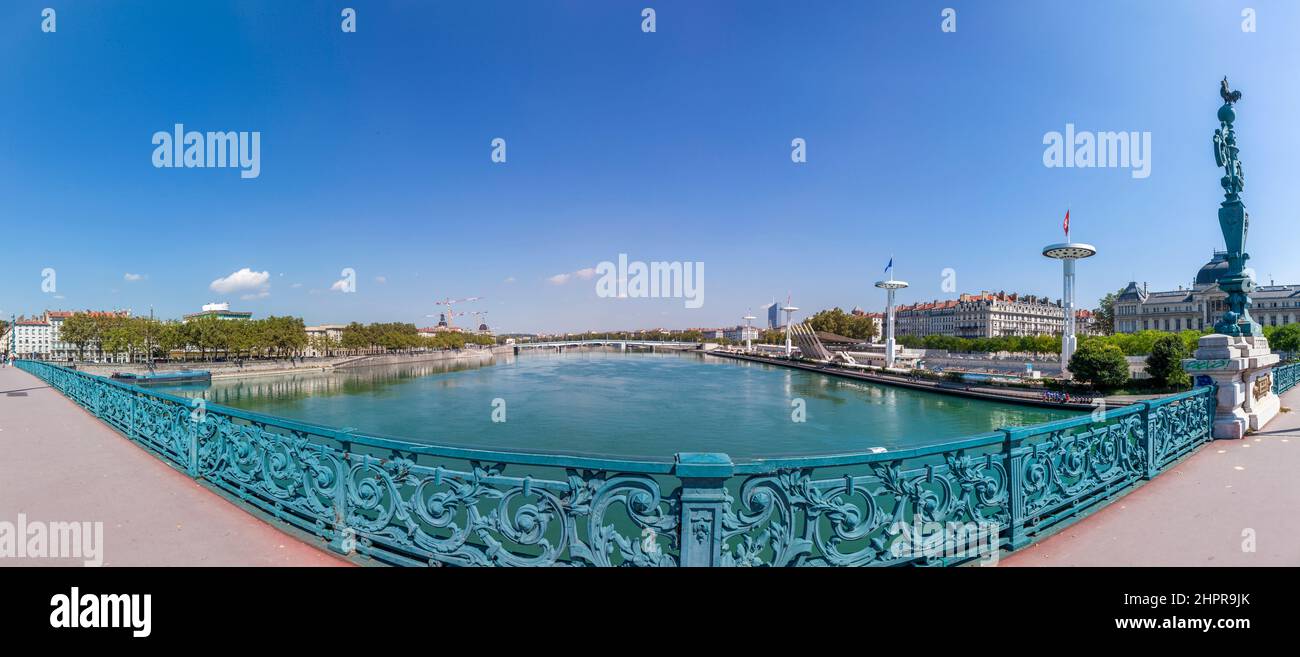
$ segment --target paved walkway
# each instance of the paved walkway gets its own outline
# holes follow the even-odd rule
[[[348,565],[343,561],[306,544],[242,510],[134,444],[35,377],[13,367],[0,369],[0,522],[16,526],[22,513],[28,522],[103,522],[103,557],[105,566],[221,566]],[[82,565],[82,559],[21,559],[0,555],[0,565]]]
[[[1300,565],[1300,386],[1282,395],[1282,407],[1295,410],[1281,413],[1262,431],[1237,441],[1214,441],[1189,458],[1101,510],[1040,543],[1002,559],[1002,566],[1092,566],[1117,565],[1168,566],[1243,566]],[[1254,534],[1255,551],[1243,550],[1244,533]]]

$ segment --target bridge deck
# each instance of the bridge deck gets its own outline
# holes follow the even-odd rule
[[[13,368],[0,369],[0,521],[15,523],[20,513],[32,521],[103,521],[105,565],[346,565],[342,561],[308,545],[245,512],[144,451],[31,375]],[[1283,394],[1283,407],[1298,410],[1279,415],[1265,430],[1240,441],[1218,441],[1086,519],[1037,544],[1004,558],[1002,565],[1300,565],[1300,489],[1293,480],[1300,467],[1300,387]],[[81,560],[2,558],[0,565],[71,565]],[[1256,551],[1243,551],[1243,530],[1254,530]]]
[[[1209,444],[1183,462],[1090,516],[1036,545],[1030,546],[1001,560],[1004,566],[1093,566],[1116,565],[1149,566],[1237,566],[1300,565],[1300,486],[1296,486],[1296,473],[1300,471],[1300,386],[1282,395],[1282,406],[1295,411],[1279,414],[1264,430],[1240,440],[1220,440]],[[1243,550],[1244,530],[1253,530],[1256,541],[1255,552]]]
[[[342,561],[308,545],[245,512],[131,442],[38,379],[14,367],[0,369],[0,521],[17,524],[19,514],[25,514],[28,522],[103,522],[103,565],[263,565],[347,565]],[[0,558],[0,565],[81,565],[82,559],[34,559]]]

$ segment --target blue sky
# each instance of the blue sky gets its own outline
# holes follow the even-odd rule
[[[1222,75],[1244,92],[1237,127],[1248,178],[1244,197],[1253,220],[1248,247],[1262,282],[1300,283],[1294,178],[1300,158],[1299,3],[1289,2],[696,2],[74,2],[9,0],[0,10],[0,312],[120,307],[174,317],[215,300],[261,315],[298,314],[309,322],[408,321],[424,325],[437,297],[482,296],[488,322],[506,331],[722,326],[790,291],[800,307],[883,307],[883,293],[870,286],[893,253],[898,275],[912,282],[899,301],[940,299],[944,268],[956,270],[958,291],[1000,290],[1060,296],[1060,265],[1039,255],[1042,245],[1060,240],[1061,215],[1070,208],[1075,239],[1095,243],[1101,254],[1079,266],[1079,298],[1084,305],[1134,279],[1161,290],[1186,285],[1222,240],[1214,214],[1221,196],[1210,144]],[[591,280],[548,281],[621,254],[634,260],[704,262],[705,304],[689,310],[681,299],[603,299]],[[261,175],[244,181],[234,169],[154,168],[152,135],[177,123],[199,131],[261,131]],[[1150,131],[1151,176],[1135,180],[1126,169],[1045,168],[1043,136],[1070,123],[1089,131]],[[267,287],[222,295],[210,283],[245,267],[270,274]],[[358,271],[355,295],[328,291],[345,266]],[[41,8],[57,9],[57,33],[41,33]],[[357,9],[357,33],[339,30],[343,6]],[[1257,10],[1257,32],[1241,32],[1243,3]],[[657,32],[641,32],[641,7],[657,9]],[[942,8],[957,9],[957,33],[941,33]],[[790,141],[807,140],[807,163],[791,163]],[[490,141],[507,140],[507,163],[492,164]],[[57,271],[57,292],[41,292],[44,268]]]

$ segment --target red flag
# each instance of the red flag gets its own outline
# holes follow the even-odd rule
[[[1069,236],[1069,221],[1070,223],[1069,214],[1068,208],[1065,216],[1063,225],[1067,241]]]

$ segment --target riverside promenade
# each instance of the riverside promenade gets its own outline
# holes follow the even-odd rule
[[[103,522],[103,566],[325,566],[349,564],[307,544],[244,511],[142,449],[38,379],[14,367],[0,369],[0,521],[17,524],[19,514],[25,514],[27,522]],[[82,559],[14,558],[0,558],[0,566],[82,565]]]
[[[1001,559],[1003,566],[1300,566],[1300,491],[1295,474],[1300,471],[1300,386],[1281,395],[1283,411],[1262,430],[1241,440],[1215,440],[1171,469],[1055,535]],[[1254,534],[1254,552],[1249,549],[1245,534]]]
[[[703,352],[710,356],[734,359],[814,372],[830,376],[853,379],[874,383],[970,398],[1040,407],[1082,411],[1091,411],[1094,407],[1091,400],[1060,402],[1045,400],[1041,391],[970,383],[957,384],[941,381],[923,379],[897,374],[848,368],[825,363],[766,357],[726,351],[715,350]],[[1119,402],[1124,405],[1130,402]]]

